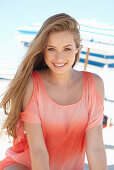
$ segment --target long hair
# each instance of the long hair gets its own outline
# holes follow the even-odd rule
[[[31,43],[24,58],[19,67],[14,77],[10,83],[8,88],[0,104],[0,107],[4,107],[4,112],[7,116],[7,118],[4,123],[2,129],[6,129],[7,131],[8,136],[12,136],[12,137],[16,138],[17,134],[16,133],[16,125],[19,118],[22,107],[23,95],[24,97],[25,90],[27,83],[29,80],[33,71],[34,70],[38,70],[48,68],[44,60],[44,50],[46,46],[47,40],[50,32],[55,31],[63,31],[67,30],[72,32],[74,36],[74,40],[77,48],[80,47],[80,40],[79,25],[77,21],[73,18],[65,13],[60,13],[62,14],[57,14],[48,18],[41,27],[38,33]],[[75,65],[79,58],[79,50],[76,55],[74,63],[72,67]]]

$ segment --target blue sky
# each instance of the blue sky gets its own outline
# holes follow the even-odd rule
[[[9,59],[12,61],[19,61],[23,54],[23,50],[17,43],[15,39],[16,28],[17,29],[22,26],[29,25],[39,22],[43,22],[50,16],[54,14],[64,12],[69,14],[77,19],[90,19],[90,20],[94,18],[99,22],[105,22],[109,24],[114,25],[114,0],[56,0],[58,1],[50,0],[18,0],[20,1],[12,0],[0,0],[0,59],[5,60]]]

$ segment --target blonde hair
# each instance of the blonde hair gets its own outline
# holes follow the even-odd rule
[[[80,42],[79,25],[77,21],[73,18],[65,13],[63,13],[52,16],[46,20],[40,29],[38,33],[34,39],[31,43],[25,56],[25,57],[19,67],[13,79],[10,83],[8,90],[6,91],[4,96],[0,104],[0,107],[3,107],[4,109],[5,114],[9,116],[7,118],[3,125],[2,130],[7,128],[7,132],[8,136],[12,136],[12,137],[16,138],[17,134],[16,133],[16,125],[19,118],[22,107],[22,103],[25,90],[27,83],[30,78],[33,71],[34,70],[38,70],[46,68],[48,68],[44,60],[44,54],[43,56],[44,49],[46,45],[48,37],[50,32],[55,31],[62,31],[67,30],[72,32],[74,36],[74,40],[77,48],[80,47]],[[75,61],[72,67],[75,65],[79,58],[79,51],[78,51],[75,58]]]

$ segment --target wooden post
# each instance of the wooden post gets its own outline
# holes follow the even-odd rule
[[[90,48],[87,49],[86,57],[85,61],[84,70],[85,71],[87,67],[88,61],[89,56]]]

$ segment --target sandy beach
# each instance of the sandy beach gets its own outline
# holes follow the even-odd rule
[[[106,152],[107,158],[107,160],[108,170],[114,170],[114,126],[110,127],[107,127],[103,129],[103,138]],[[8,139],[8,137],[4,135],[3,135],[1,139],[0,140],[0,160],[2,160],[5,156],[5,152],[8,147],[12,146],[12,138]],[[8,80],[0,79],[0,95],[4,92],[6,88],[10,81]],[[5,120],[5,115],[4,117],[3,109],[0,109],[0,118],[1,116],[0,123],[0,129],[2,125],[4,120]],[[87,158],[85,158],[85,170],[89,170],[88,167],[87,162]]]

